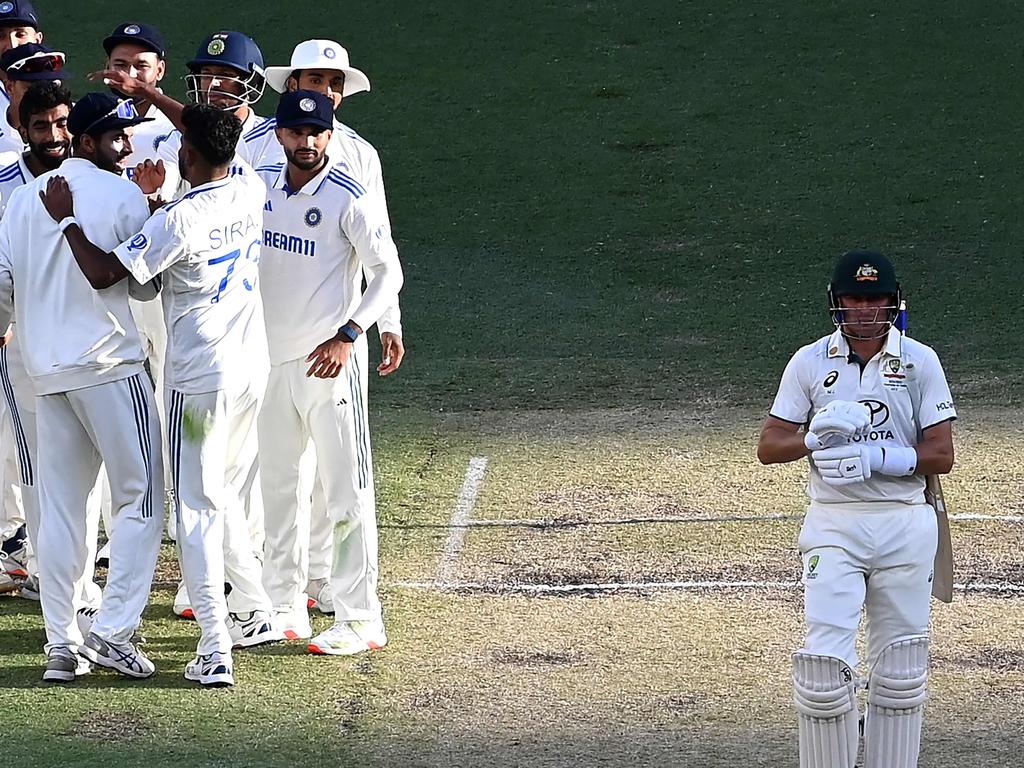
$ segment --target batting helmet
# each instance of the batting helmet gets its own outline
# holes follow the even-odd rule
[[[858,250],[844,253],[835,265],[831,281],[826,289],[830,317],[838,329],[845,324],[843,309],[839,299],[844,296],[871,297],[892,297],[887,305],[877,308],[875,324],[879,327],[875,338],[885,335],[896,320],[902,299],[901,288],[892,262],[882,254],[874,251]],[[878,317],[878,313],[884,313],[884,317]]]
[[[255,41],[243,33],[235,31],[224,31],[211,34],[200,44],[195,57],[186,63],[190,73],[186,78],[189,98],[198,103],[209,103],[211,96],[219,97],[219,101],[227,101],[230,109],[236,108],[241,104],[254,104],[262,96],[265,85],[264,61],[262,53]],[[238,72],[237,76],[216,76],[219,83],[232,82],[240,85],[240,93],[234,93],[213,87],[212,81],[204,88],[201,81],[201,71],[204,66],[226,67]]]

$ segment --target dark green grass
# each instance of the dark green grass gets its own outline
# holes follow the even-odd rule
[[[913,332],[939,350],[964,394],[1002,398],[1021,392],[1013,325],[1019,306],[1018,250],[1024,236],[1015,193],[1021,161],[1020,11],[1014,3],[960,4],[881,3],[601,2],[328,4],[294,13],[279,3],[217,9],[193,0],[176,4],[138,3],[136,16],[160,23],[170,40],[172,75],[178,76],[202,33],[222,25],[247,30],[262,42],[268,61],[284,63],[294,42],[316,34],[339,38],[375,85],[342,106],[342,116],[381,150],[407,281],[403,302],[409,357],[400,380],[377,389],[384,401],[450,409],[687,401],[695,391],[733,400],[766,397],[793,348],[830,330],[822,295],[831,261],[849,246],[876,246],[895,256],[911,303]],[[76,72],[99,60],[97,40],[121,17],[106,4],[84,0],[48,23],[51,41],[69,48]]]

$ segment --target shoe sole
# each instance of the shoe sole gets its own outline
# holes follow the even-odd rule
[[[287,629],[282,631],[285,640],[309,640],[312,636],[312,630],[310,629],[309,634],[302,633],[291,629]]]
[[[355,655],[368,651],[378,651],[383,649],[387,643],[379,644],[375,642],[368,642],[365,647],[348,651],[335,649],[330,649],[311,643],[307,647],[309,653],[316,655],[338,655],[342,656]]]
[[[185,679],[198,683],[204,687],[217,688],[232,687],[234,684],[233,676],[229,675],[213,675],[207,676],[205,680],[202,675],[190,675],[187,670],[184,674]]]
[[[156,669],[146,673],[140,673],[125,667],[116,661],[100,655],[94,650],[83,644],[79,649],[78,653],[93,663],[118,672],[126,676],[138,679],[144,679],[155,675]]]
[[[279,632],[271,632],[247,638],[241,638],[233,641],[232,648],[250,648],[282,641],[286,638],[285,633]]]
[[[76,672],[54,671],[48,670],[43,673],[42,680],[45,682],[74,682],[76,678]]]

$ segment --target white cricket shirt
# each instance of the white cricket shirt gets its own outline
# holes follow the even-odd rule
[[[870,434],[856,441],[875,446],[917,446],[922,430],[956,418],[954,403],[943,369],[935,352],[930,347],[890,329],[884,348],[862,368],[857,361],[850,361],[850,347],[840,330],[798,350],[786,366],[770,415],[795,424],[806,425],[817,410],[835,400],[854,401],[866,404],[873,414]],[[810,470],[807,492],[813,503],[883,502],[914,504],[924,503],[925,476],[894,477],[875,472],[866,482],[837,487],[826,484],[809,458]]]
[[[262,257],[259,266],[272,364],[276,365],[309,355],[317,345],[336,335],[338,328],[350,319],[366,330],[388,306],[395,303],[404,278],[385,213],[375,198],[349,174],[345,163],[329,164],[300,190],[287,189],[287,165],[273,166],[259,171],[267,185]],[[366,291],[360,293],[364,268],[368,276]]]
[[[149,122],[141,123],[132,128],[131,140],[133,151],[128,160],[129,164],[125,171],[126,178],[132,179],[135,166],[149,159],[155,163],[161,159],[159,148],[176,130],[173,124],[165,114],[153,105],[150,106],[144,117],[153,119]],[[173,162],[165,161],[165,182],[158,193],[163,200],[173,199],[180,182],[179,166],[176,155]]]
[[[164,383],[170,388],[186,394],[197,394],[233,388],[235,382],[248,382],[269,370],[263,312],[257,281],[263,226],[262,216],[266,193],[263,183],[250,171],[198,186],[180,199],[161,208],[132,236],[112,250],[138,282],[144,282],[162,274],[162,299],[168,336]]]
[[[8,110],[11,105],[11,99],[4,85],[0,83],[0,152],[16,152],[20,154],[26,147],[19,131],[11,125],[8,119]]]
[[[378,151],[356,132],[335,118],[331,141],[327,148],[328,162],[333,163],[344,162],[348,167],[347,173],[357,179],[372,195],[376,196],[385,216],[388,212],[381,164]],[[276,119],[270,118],[243,135],[239,145],[239,152],[253,167],[270,166],[284,163],[286,160],[282,146],[276,136]],[[387,308],[378,321],[378,328],[381,333],[389,332],[402,335],[400,306],[397,302]]]
[[[8,202],[15,190],[23,186],[34,177],[24,161],[22,153],[5,153],[0,154],[0,218],[4,214]]]
[[[85,159],[69,158],[58,168],[24,184],[12,193],[0,225],[0,324],[5,327],[13,312],[17,319],[26,371],[38,395],[68,391],[117,380],[143,372],[143,349],[128,306],[129,289],[134,281],[125,280],[101,291],[94,290],[80,269],[63,234],[42,205],[39,195],[54,174],[65,177],[74,197],[75,216],[88,239],[108,252],[139,229],[149,216],[148,204],[138,187],[122,177],[100,169]]]

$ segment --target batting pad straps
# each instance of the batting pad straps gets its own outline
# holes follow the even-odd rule
[[[858,730],[859,718],[856,704],[854,675],[849,665],[837,658],[806,653],[801,651],[793,655],[793,671],[794,699],[799,718],[800,768],[853,768],[858,746]]]
[[[916,768],[918,761],[924,704],[927,695],[928,651],[929,641],[925,636],[894,642],[885,648],[879,656],[870,675],[868,689],[868,709],[865,726],[865,768]]]

